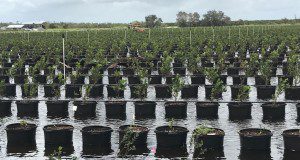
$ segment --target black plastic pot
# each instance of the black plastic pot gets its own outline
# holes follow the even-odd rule
[[[25,92],[25,86],[23,85],[21,86],[22,92],[22,96],[23,98],[27,97],[31,97],[29,98],[33,97],[37,97],[38,95],[38,85],[36,84],[27,84],[28,86],[28,92]],[[29,94],[34,93],[31,95]]]
[[[136,125],[122,125],[124,126],[120,126],[118,131],[119,133],[119,151],[120,149],[119,155],[124,156],[127,154],[128,155],[132,155],[139,154],[141,153],[138,153],[140,148],[147,148],[147,138],[149,130],[147,127],[144,127]],[[132,148],[132,149],[128,151],[128,147]],[[131,145],[127,146],[130,141]]]
[[[96,108],[97,102],[95,101],[75,101],[74,100],[73,105],[77,106],[77,108],[75,112],[74,113],[75,118],[77,119],[81,119],[92,118],[96,117]]]
[[[6,75],[0,75],[0,81],[4,81],[4,83],[9,83],[10,81],[10,77]]]
[[[93,80],[90,76],[89,78],[89,84],[103,84],[103,78],[98,78],[97,80]]]
[[[37,126],[34,124],[26,124],[14,123],[16,124],[11,124],[6,126],[7,142],[7,146],[6,150],[8,154],[12,153],[13,154],[20,154],[22,155],[28,153],[35,152],[36,150],[36,140],[35,136],[36,134],[36,130]]]
[[[288,75],[289,74],[288,69],[288,63],[287,62],[283,62],[282,65],[282,69],[283,75]]]
[[[183,99],[194,98],[198,98],[198,85],[187,85],[183,87],[181,91],[181,96]]]
[[[124,101],[107,101],[109,102],[105,102],[106,114],[106,118],[113,119],[126,119],[126,102]]]
[[[138,85],[134,85],[130,86],[131,99],[132,97],[133,99],[136,98],[147,98],[147,92],[148,94],[147,90],[149,89],[146,89],[142,92],[144,93],[138,93],[140,92],[139,89],[140,86]]]
[[[281,81],[286,80],[287,80],[287,82],[291,87],[293,84],[294,78],[291,76],[281,75],[279,75],[277,76],[278,80],[278,84],[282,83],[281,82]]]
[[[232,86],[231,87],[231,97],[233,100],[237,100],[238,99],[238,95],[242,86],[238,85],[234,85]],[[249,97],[249,91],[248,93],[248,99]]]
[[[123,68],[122,71],[124,76],[134,75],[135,71],[134,73],[134,69],[130,68]]]
[[[214,102],[197,102],[196,105],[197,118],[202,119],[217,119],[218,117],[218,112],[219,104]]]
[[[5,84],[4,88],[4,92],[0,94],[2,95],[0,96],[9,97],[15,97],[16,95],[16,85],[14,84]]]
[[[186,68],[173,68],[173,71],[176,76],[177,74],[183,76],[185,76],[186,72]]]
[[[297,115],[297,121],[300,121],[300,103],[298,103],[297,105],[296,103]]]
[[[212,85],[206,85],[205,88],[205,95],[206,99],[211,99],[211,93],[214,86]],[[222,93],[218,93],[216,96],[217,99],[221,99],[222,97]]]
[[[264,129],[250,128],[248,129],[244,129],[240,131],[239,131],[241,147],[242,150],[270,150],[271,138],[272,134],[271,131]]]
[[[234,85],[247,85],[247,77],[243,75],[234,75],[236,76],[232,76],[233,84]]]
[[[107,94],[109,98],[124,98],[124,91],[120,90],[118,90],[114,89],[114,86],[108,85],[107,86]]]
[[[197,150],[223,150],[223,144],[225,133],[223,130],[215,128],[210,128],[211,130],[208,134],[202,135],[195,133],[195,129],[194,132],[194,138],[193,136],[194,142],[194,152],[200,152]],[[202,144],[200,148],[199,145],[199,144]]]
[[[28,76],[24,75],[18,75],[14,76],[14,83],[17,84],[24,84],[25,83],[25,79],[28,79]]]
[[[271,99],[274,94],[275,94],[276,86],[265,85],[261,85],[256,87],[257,89],[257,98],[260,99],[266,100],[267,99]]]
[[[54,85],[44,85],[44,97],[49,98],[57,96],[58,96],[62,95],[60,93],[60,85],[56,84],[52,84]]]
[[[153,75],[149,77],[149,84],[161,84],[162,82],[162,76],[160,75]]]
[[[183,63],[179,61],[175,60],[174,61],[176,62],[172,63],[173,68],[179,68],[183,67]]]
[[[240,68],[238,67],[230,67],[228,68],[227,69],[227,75],[231,76],[234,75],[239,75],[239,72]]]
[[[50,118],[67,118],[69,114],[68,111],[68,107],[69,101],[57,100],[53,100],[51,101],[46,101],[47,109],[47,117]]]
[[[265,80],[262,76],[255,76],[255,84],[258,85],[270,85],[270,79],[267,83]]]
[[[172,93],[171,86],[165,85],[156,85],[155,88],[156,94],[156,98],[170,98],[172,97]]]
[[[155,130],[157,142],[157,148],[173,149],[186,148],[186,143],[188,130],[184,127],[176,126],[169,127],[171,126],[160,126],[162,127],[157,127]]]
[[[90,86],[91,88],[90,87],[90,92],[88,94],[89,97],[92,98],[99,98],[103,97],[103,85],[94,85]]]
[[[281,120],[285,119],[285,108],[286,104],[284,103],[282,103],[278,102],[274,103],[270,102],[272,103],[265,103],[261,105],[263,112],[263,119],[266,120]]]
[[[85,76],[83,75],[76,77],[76,79],[71,78],[71,84],[84,84],[85,82]]]
[[[40,84],[46,84],[47,82],[47,76],[45,75],[34,75],[33,77],[34,81],[35,81]]]
[[[109,84],[118,84],[119,82],[122,78],[122,77],[109,76],[108,78],[109,82]]]
[[[70,125],[58,124],[53,124],[55,125],[50,125],[44,126],[43,131],[44,129],[45,146],[47,149],[47,146],[55,146],[59,147],[59,146],[63,147],[68,146],[72,146],[73,144],[73,133],[74,127]]]
[[[232,120],[236,120],[251,119],[251,113],[252,107],[252,103],[248,102],[230,102],[232,103],[228,103],[229,115],[229,119]]]
[[[204,62],[206,63],[202,63],[201,66],[204,67],[213,67],[214,65],[214,63],[210,62]]]
[[[17,123],[13,124],[7,125],[5,129],[7,134],[7,143],[8,147],[19,146],[24,146],[22,147],[31,146],[36,146],[36,130],[37,126],[34,124],[24,124]]]
[[[139,102],[134,102],[135,108],[135,118],[137,119],[154,118],[155,118],[155,116],[156,102],[146,101],[137,101]]]
[[[204,85],[205,83],[205,75],[194,75],[192,76],[191,77],[191,83],[194,84]]]
[[[65,93],[66,98],[80,98],[82,93],[81,92],[82,85],[67,84],[66,86],[65,84],[65,89],[66,95]]]
[[[140,77],[136,76],[129,76],[128,79],[128,83],[131,84],[141,84],[141,80]]]
[[[107,155],[112,152],[111,147],[111,134],[113,131],[110,127],[98,126],[88,126],[83,128],[82,129],[81,131],[82,133],[83,151],[83,155]]]
[[[0,117],[4,117],[9,116],[12,114],[11,109],[11,105],[12,101],[8,100],[0,100]]]
[[[168,75],[170,76],[166,76],[165,79],[165,83],[169,85],[173,83],[173,79],[175,78],[175,75]]]
[[[187,102],[166,102],[165,105],[165,118],[186,118],[187,116]]]
[[[220,79],[223,83],[224,84],[226,85],[227,83],[227,75],[221,75],[217,78]],[[217,81],[213,82],[213,84],[217,83],[215,82]]]
[[[288,100],[300,100],[300,87],[298,86],[289,86],[291,87],[287,87],[285,90],[285,98]]]
[[[284,145],[284,149],[288,151],[295,151],[299,152],[300,150],[300,130],[298,129],[291,129],[283,131],[282,136],[283,134]]]
[[[18,101],[16,102],[17,108],[17,116],[20,117],[36,117],[34,118],[38,117],[38,107],[39,101],[31,100],[27,100],[29,101]]]

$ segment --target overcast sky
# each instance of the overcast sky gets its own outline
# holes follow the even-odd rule
[[[246,20],[265,19],[271,19],[292,18],[296,15],[300,17],[300,0],[0,0],[0,22],[32,22],[36,21],[77,22],[116,22],[125,23],[137,20],[142,21],[146,15],[155,14],[163,19],[164,22],[175,22],[176,18],[176,14],[180,11],[193,12],[198,12],[202,15],[209,10],[220,10],[224,11],[226,15],[230,16],[233,20],[242,19]]]

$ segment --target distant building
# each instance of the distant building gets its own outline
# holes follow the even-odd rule
[[[44,23],[46,22],[35,22],[31,23],[26,23],[22,24],[25,26],[23,27],[25,30],[29,30],[40,31],[45,30],[45,28]]]
[[[5,28],[8,30],[30,30],[37,31],[41,31],[45,30],[45,28],[44,23],[46,22],[35,22],[33,23],[27,23],[14,25],[10,25]]]
[[[10,25],[5,28],[8,30],[19,30],[23,29],[24,25]]]
[[[140,28],[142,27],[142,23],[137,21],[135,21],[131,23],[128,25],[129,30],[130,29],[132,29],[137,32],[144,32],[144,29]]]
[[[130,23],[128,27],[128,28],[132,29],[139,28],[143,25],[139,22],[137,21],[133,21],[135,22]]]

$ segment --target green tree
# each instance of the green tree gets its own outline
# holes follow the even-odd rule
[[[162,21],[163,22],[161,18],[159,18],[155,15],[150,15],[145,17],[146,25],[147,28],[153,28],[159,26],[161,26]]]
[[[205,14],[203,16],[202,24],[206,26],[221,26],[229,24],[231,20],[230,17],[226,16],[223,11],[210,10],[212,11],[209,11]]]
[[[187,27],[188,25],[188,21],[189,17],[188,13],[181,11],[177,14],[177,18],[176,21],[178,26],[181,27]]]
[[[53,23],[50,23],[52,24],[49,24],[49,29],[54,29],[58,27]]]
[[[195,27],[199,25],[200,21],[200,17],[199,13],[195,12],[193,13],[189,13],[188,18],[188,22],[190,27]]]

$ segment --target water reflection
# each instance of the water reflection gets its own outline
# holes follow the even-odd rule
[[[239,159],[242,160],[272,160],[271,153],[271,151],[269,150],[265,151],[253,150],[241,150],[240,152]]]
[[[300,159],[300,152],[289,151],[285,150],[284,153],[283,160],[295,160]]]
[[[19,156],[21,157],[27,155],[27,154],[36,152],[37,149],[36,144],[30,145],[20,145],[18,146],[14,145],[9,145],[8,143],[7,148],[7,155],[10,156]]]
[[[224,153],[224,151],[222,150],[204,150],[206,151],[195,150],[194,155],[193,153],[193,158],[198,159],[213,160],[215,160],[226,159]]]
[[[161,148],[157,148],[155,155],[158,158],[179,158],[179,157],[183,158],[188,156],[187,148],[185,147],[181,147],[183,148],[169,149]]]
[[[96,147],[83,147],[82,156],[85,157],[99,157],[111,154],[114,151],[110,148],[106,148]]]
[[[120,151],[119,153],[119,157],[122,158],[126,158],[131,157],[137,155],[142,155],[147,156],[150,152],[150,150],[146,147],[148,146],[138,146],[140,147],[135,147],[135,148],[127,152],[129,153],[125,153],[126,154],[124,155],[120,155]],[[125,154],[123,153],[121,153],[123,154]]]
[[[61,146],[51,145],[46,145],[45,148],[44,155],[46,156],[50,156],[54,154],[55,155],[59,152],[58,149]],[[73,145],[71,146],[62,146],[61,154],[59,155],[64,156],[69,156],[74,153],[74,149]]]

